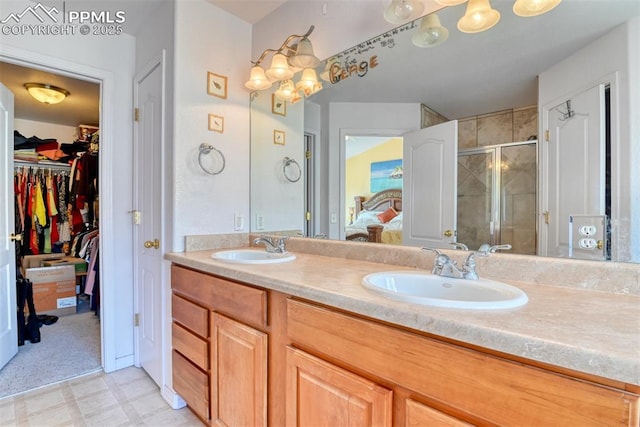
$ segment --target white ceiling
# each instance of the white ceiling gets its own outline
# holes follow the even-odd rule
[[[351,77],[344,82],[332,86],[324,82],[324,89],[312,97],[312,101],[320,104],[328,102],[348,102],[423,103],[450,119],[455,119],[517,107],[537,105],[537,75],[603,35],[614,27],[640,14],[640,0],[564,0],[550,13],[532,18],[516,17],[511,10],[514,0],[492,0],[491,5],[501,13],[501,19],[494,28],[478,34],[463,34],[456,29],[457,20],[464,14],[466,5],[451,7],[438,12],[441,22],[449,31],[449,39],[442,45],[431,48],[418,48],[410,42],[414,30],[393,35],[394,45],[392,49],[376,49],[379,65],[367,73],[366,78]]]
[[[346,102],[409,102],[424,103],[449,118],[456,118],[518,106],[536,104],[536,75],[617,25],[640,13],[640,0],[565,0],[550,13],[536,18],[516,18],[510,10],[514,0],[493,0],[491,4],[502,13],[502,19],[493,29],[476,35],[461,34],[455,27],[455,22],[464,13],[465,5],[448,8],[439,13],[443,24],[449,28],[450,36],[446,43],[436,48],[421,49],[411,45],[409,32],[394,36],[395,48],[379,52],[380,64],[363,79],[352,78],[332,88],[325,82],[325,89],[311,99],[315,102],[341,101]],[[99,86],[58,75],[47,75],[35,70],[22,70],[14,74],[15,67],[0,63],[0,80],[16,93],[16,116],[36,120],[70,124],[93,124],[97,123]],[[124,1],[118,0],[66,0],[67,8],[89,6],[102,10],[126,10],[126,32],[134,34],[163,0]],[[263,19],[287,1],[259,0],[206,0],[250,23]],[[31,100],[22,86],[27,80],[44,82],[63,87],[71,92],[71,97],[56,106],[46,106]],[[379,8],[379,2],[362,1],[363,15],[372,13],[367,7]],[[287,0],[291,2],[328,3],[320,0]],[[55,1],[43,0],[44,5]]]
[[[95,126],[99,124],[99,106],[100,88],[99,84],[31,68],[21,66],[0,61],[0,82],[6,86],[14,95],[14,114],[16,118],[72,126],[76,126],[82,124]],[[62,103],[53,105],[43,104],[31,97],[23,85],[28,82],[45,83],[66,89],[70,94]]]
[[[213,0],[206,0],[209,2],[219,7],[249,23],[253,24],[261,20],[283,4],[287,2],[287,0]]]

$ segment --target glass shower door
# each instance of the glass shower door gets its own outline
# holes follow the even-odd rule
[[[470,150],[460,151],[458,156],[457,217],[457,241],[465,244],[472,250],[476,250],[484,243],[496,244],[494,240],[495,228],[495,213],[497,209],[495,197],[496,177],[494,173],[495,155],[495,149],[486,149],[482,150]]]
[[[511,253],[536,255],[536,227],[537,145],[535,141],[500,145],[477,149],[460,150],[458,157],[458,188],[457,241],[465,244],[472,250],[477,250],[482,243],[512,245]]]

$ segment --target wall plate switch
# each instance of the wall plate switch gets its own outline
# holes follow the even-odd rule
[[[259,230],[264,230],[264,218],[262,214],[257,214],[256,217],[256,229]]]
[[[235,213],[234,216],[234,229],[235,231],[239,231],[243,229],[244,228],[243,221],[243,217],[241,214]]]
[[[333,224],[337,223],[337,214],[335,213],[331,213],[330,218],[330,222]]]

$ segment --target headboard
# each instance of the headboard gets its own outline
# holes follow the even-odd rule
[[[383,211],[390,207],[391,207],[398,212],[402,211],[402,189],[389,189],[376,193],[366,200],[364,196],[354,196],[355,204],[355,217],[363,210],[376,211]]]

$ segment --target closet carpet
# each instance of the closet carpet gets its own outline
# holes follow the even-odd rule
[[[40,328],[41,336],[41,342],[33,344],[27,340],[23,346],[18,347],[18,353],[0,372],[0,398],[12,395],[92,372],[101,370],[101,354],[100,325],[99,318],[92,311],[79,314],[60,316],[57,322],[51,325],[44,325]]]

